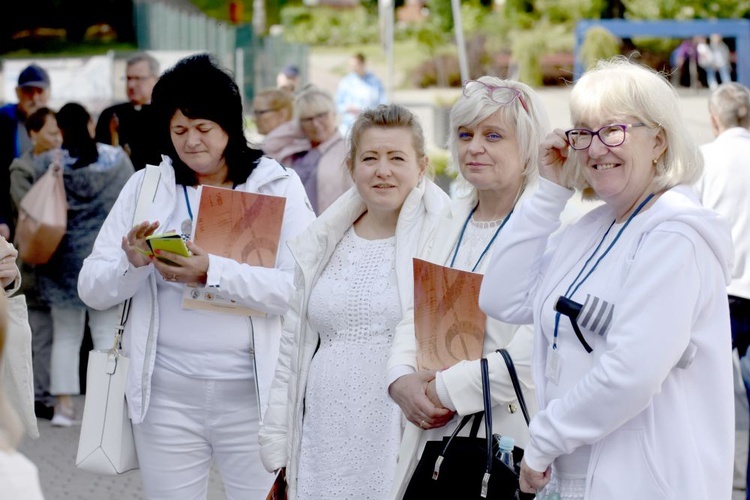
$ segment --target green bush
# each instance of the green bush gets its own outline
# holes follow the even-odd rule
[[[581,57],[584,64],[584,69],[588,69],[597,63],[597,61],[604,59],[609,59],[621,53],[620,48],[620,40],[605,28],[598,26],[594,26],[587,31],[581,46]]]
[[[299,6],[289,6],[282,9],[281,16],[285,39],[289,42],[324,46],[348,46],[378,43],[380,34],[377,19],[370,16],[363,7],[340,9],[318,6],[313,7]]]
[[[543,82],[541,63],[541,57],[545,50],[545,44],[544,39],[540,37],[536,30],[520,32],[514,37],[512,44],[512,56],[519,69],[518,76],[518,80],[523,82],[531,86],[541,86]]]

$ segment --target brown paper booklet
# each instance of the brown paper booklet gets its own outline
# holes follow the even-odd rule
[[[199,187],[200,202],[195,217],[192,240],[208,253],[229,258],[252,266],[273,267],[276,262],[286,199],[282,197],[239,191],[230,189],[204,185]],[[241,315],[266,316],[264,312],[255,310],[238,304],[234,301],[221,296],[220,290],[210,287],[195,287],[187,286],[183,296],[183,307],[190,309],[202,309]]]
[[[477,303],[483,275],[451,268],[414,258],[413,262],[414,272],[414,318],[417,347],[417,356],[418,368],[441,370],[453,365],[462,360],[475,360],[481,358],[486,324],[486,316]]]

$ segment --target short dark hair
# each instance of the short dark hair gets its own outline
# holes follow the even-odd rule
[[[228,169],[228,178],[235,184],[244,183],[255,167],[262,156],[262,151],[251,147],[244,133],[244,124],[242,100],[238,87],[229,71],[224,68],[209,54],[205,53],[183,58],[161,76],[153,89],[152,104],[155,110],[159,135],[159,142],[164,152],[172,159],[177,183],[185,185],[194,185],[198,182],[195,173],[179,157],[171,140],[170,131],[170,122],[176,111],[180,111],[187,117],[193,119],[206,119],[216,123],[228,134],[228,142],[224,154]]]
[[[72,168],[84,167],[97,161],[99,156],[95,139],[91,135],[89,129],[89,124],[91,117],[89,113],[81,104],[74,102],[69,102],[62,107],[58,112],[56,116],[57,120],[63,139],[62,148],[68,151],[71,157],[77,159]]]
[[[27,117],[24,123],[26,130],[29,135],[33,132],[39,132],[44,126],[46,122],[48,116],[55,116],[55,114],[50,108],[46,107],[41,107],[35,111]]]

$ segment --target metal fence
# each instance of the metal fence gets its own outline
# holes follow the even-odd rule
[[[152,51],[203,51],[215,54],[225,66],[233,70],[246,102],[252,99],[257,89],[276,86],[276,75],[288,64],[294,64],[300,69],[300,81],[307,81],[308,69],[308,46],[288,43],[280,37],[257,37],[250,24],[232,25],[211,18],[199,12],[187,10],[166,2],[137,0],[133,3],[138,49]]]

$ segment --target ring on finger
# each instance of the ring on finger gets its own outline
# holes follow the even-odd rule
[[[422,419],[419,424],[420,427],[424,429],[424,427],[425,429],[427,424],[426,421],[424,419]]]
[[[176,274],[172,274],[171,276],[166,276],[164,277],[165,281],[174,282],[178,281],[176,280],[178,279]]]

